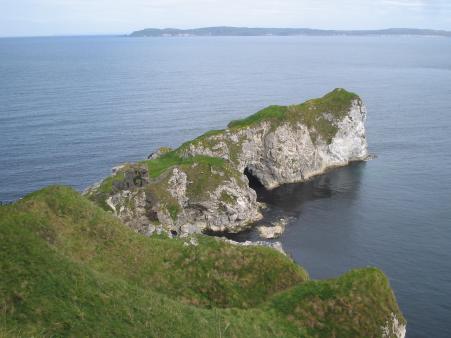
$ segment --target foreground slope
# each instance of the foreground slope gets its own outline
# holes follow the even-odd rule
[[[400,337],[405,323],[386,278],[379,270],[371,268],[352,271],[337,279],[325,281],[309,281],[305,272],[288,258],[269,248],[232,246],[217,239],[200,236],[183,239],[170,239],[164,236],[143,237],[119,222],[117,218],[99,208],[73,190],[63,187],[49,187],[30,195],[13,205],[0,207],[0,317],[0,336],[98,336],[213,337],[275,337],[331,337]]]

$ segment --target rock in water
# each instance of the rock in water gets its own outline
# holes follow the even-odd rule
[[[247,175],[251,175],[268,189],[287,183],[302,182],[331,168],[346,165],[352,161],[365,160],[368,155],[365,131],[366,109],[358,95],[337,88],[322,98],[311,100],[299,105],[283,106],[270,106],[242,120],[232,121],[225,130],[210,131],[174,150],[162,151],[151,159],[135,164],[128,164],[117,167],[113,175],[105,179],[102,183],[87,190],[86,195],[107,210],[113,211],[119,218],[138,232],[147,233],[154,224],[160,225],[175,234],[212,231],[233,233],[244,230],[261,217],[255,191],[250,188]]]
[[[283,233],[288,222],[286,218],[282,218],[277,221],[272,223],[272,226],[258,226],[257,229],[259,233],[260,237],[267,239],[272,239],[280,237]]]

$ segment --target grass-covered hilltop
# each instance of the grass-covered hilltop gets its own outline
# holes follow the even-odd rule
[[[287,257],[271,248],[236,246],[215,238],[202,235],[171,238],[162,234],[148,237],[138,234],[122,223],[117,217],[97,206],[91,201],[67,187],[52,186],[31,194],[12,205],[0,207],[0,337],[402,337],[405,322],[384,273],[374,268],[366,268],[349,272],[336,279],[321,281],[309,280],[307,273]],[[207,160],[204,164],[208,166],[213,164]],[[180,166],[192,164],[181,162]],[[219,167],[228,165],[220,162]]]
[[[261,215],[255,192],[249,186],[247,175],[252,176],[269,189],[285,183],[302,182],[331,168],[346,165],[351,161],[364,160],[368,156],[365,129],[366,110],[359,96],[342,89],[336,89],[321,98],[310,100],[301,104],[286,106],[270,106],[244,119],[230,122],[226,129],[210,131],[193,140],[186,142],[176,149],[161,148],[147,160],[114,168],[113,175],[87,190],[85,195],[104,209],[113,212],[130,227],[144,234],[149,234],[159,228],[169,230],[176,234],[207,232],[238,232],[250,227]]]

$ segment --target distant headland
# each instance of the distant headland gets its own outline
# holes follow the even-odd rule
[[[370,36],[393,35],[397,36],[402,35],[427,36],[432,36],[451,37],[451,31],[426,29],[398,28],[393,28],[377,30],[331,30],[300,28],[259,28],[237,27],[219,26],[221,27],[209,27],[189,29],[165,28],[166,29],[151,28],[135,31],[128,35],[131,37],[164,37],[187,36],[299,36],[303,35],[310,36]]]

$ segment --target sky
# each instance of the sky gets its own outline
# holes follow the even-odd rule
[[[375,29],[396,27],[442,29],[451,30],[451,0],[146,0],[0,0],[0,36],[32,36],[106,34],[124,34],[145,28],[192,28],[210,26],[282,27],[298,27],[333,29]]]

